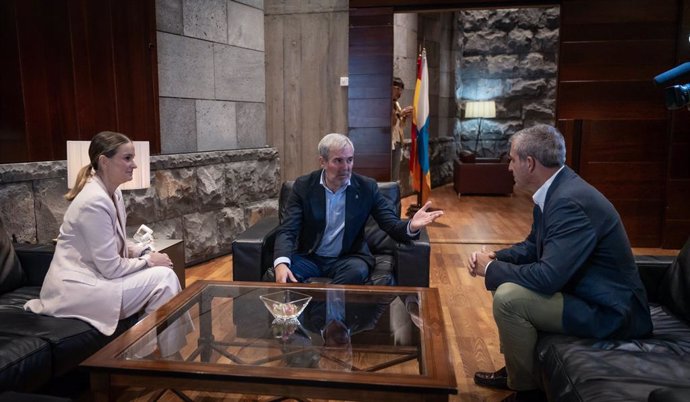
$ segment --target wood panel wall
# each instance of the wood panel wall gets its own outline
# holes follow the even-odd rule
[[[587,0],[563,0],[561,6],[561,37],[557,107],[557,120],[573,147],[570,163],[582,177],[601,191],[614,204],[621,215],[632,244],[641,247],[655,247],[661,245],[666,231],[664,220],[668,191],[674,192],[667,184],[670,138],[669,121],[660,90],[651,82],[654,76],[675,66],[680,2],[673,0],[613,0],[602,2]]]
[[[283,180],[292,180],[319,167],[317,148],[318,143],[324,135],[332,132],[347,133],[347,87],[341,87],[339,81],[340,76],[347,77],[347,35],[348,7],[336,8],[326,2],[266,2],[265,21],[267,130],[267,141],[277,149],[281,158],[281,175]]]
[[[671,134],[668,169],[666,185],[666,209],[664,217],[662,247],[677,248],[685,242],[690,235],[690,208],[688,208],[690,197],[690,112],[688,108],[670,112],[671,121],[670,130]],[[690,0],[682,0],[679,28],[677,35],[677,50],[676,65],[690,60],[690,45],[687,41],[690,36]],[[690,83],[690,76],[685,76],[675,82],[685,84]]]
[[[350,9],[349,24],[349,81],[348,116],[349,136],[356,148],[355,169],[358,173],[374,178],[379,181],[389,181],[391,176],[391,90],[393,74],[393,8],[380,8]]]
[[[152,153],[160,151],[159,134],[155,13],[155,0],[100,1],[78,0],[7,0],[0,2],[0,156],[0,163],[66,159],[65,140],[89,139],[98,131],[109,130],[122,132],[134,139],[150,141]]]

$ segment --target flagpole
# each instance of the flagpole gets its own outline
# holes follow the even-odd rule
[[[409,205],[406,215],[411,218],[422,206],[423,194],[423,171],[420,156],[419,158],[420,149],[419,144],[415,143],[413,147],[417,155],[411,155],[411,159],[414,158],[418,161],[419,179],[419,191],[417,191],[417,203]],[[418,54],[421,59],[423,51],[425,51],[424,45],[425,39],[418,46]],[[418,141],[419,137],[417,136],[414,141]],[[413,182],[414,180],[414,172],[412,172],[413,176]]]

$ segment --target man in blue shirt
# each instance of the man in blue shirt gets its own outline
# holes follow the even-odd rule
[[[368,248],[364,234],[367,219],[371,215],[385,232],[398,241],[404,241],[416,238],[422,228],[442,215],[442,211],[428,212],[430,201],[408,221],[403,221],[396,215],[394,207],[379,191],[375,180],[353,173],[354,147],[349,138],[341,134],[333,133],[325,136],[318,146],[321,169],[300,177],[294,183],[292,192],[287,201],[286,215],[277,233],[274,249],[274,265],[276,282],[302,282],[312,277],[327,277],[337,284],[363,284],[369,276],[369,270],[374,267],[375,260]]]

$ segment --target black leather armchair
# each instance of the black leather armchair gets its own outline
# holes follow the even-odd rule
[[[377,223],[370,217],[365,229],[368,246],[376,259],[376,265],[369,278],[367,284],[429,287],[429,278],[430,245],[427,230],[423,229],[418,240],[402,243],[397,242],[380,229]],[[283,183],[279,197],[279,216],[265,218],[249,228],[235,239],[232,246],[233,260],[233,281],[261,281],[268,269],[272,268],[274,243],[277,228],[285,213],[285,205],[292,189],[293,181]],[[392,202],[399,216],[401,211],[399,184],[393,182],[379,183],[379,191]]]

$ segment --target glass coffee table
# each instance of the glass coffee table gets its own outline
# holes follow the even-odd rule
[[[457,387],[444,327],[438,289],[424,288],[296,284],[287,286],[272,283],[197,281],[156,312],[148,316],[81,364],[90,371],[93,396],[98,401],[115,400],[115,390],[130,387],[171,390],[184,398],[184,391],[189,390],[276,396],[280,397],[355,400],[404,400],[447,401],[450,394],[457,394]]]

